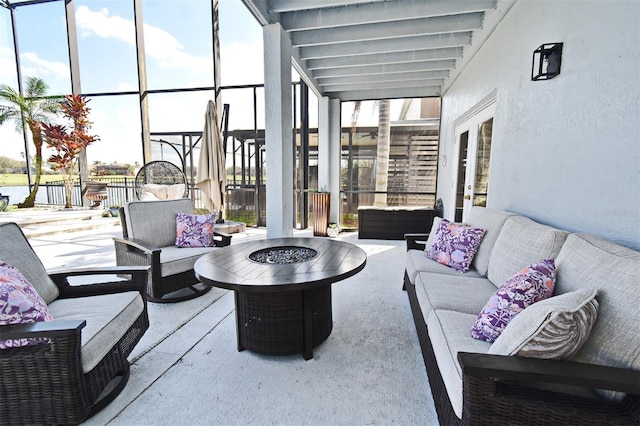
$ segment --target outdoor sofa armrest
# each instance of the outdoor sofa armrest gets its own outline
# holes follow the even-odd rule
[[[145,253],[150,256],[155,252],[159,253],[161,250],[161,248],[152,245],[145,242],[141,240],[130,238],[126,238],[114,237],[114,242],[117,244],[121,244]]]
[[[150,270],[150,266],[113,266],[111,267],[88,268],[82,269],[60,270],[49,273],[49,276],[59,288],[61,298],[85,297],[88,296],[109,294],[130,291],[139,291],[145,298],[145,288]],[[132,277],[128,280],[117,280],[106,282],[72,285],[68,281],[68,277],[81,276],[91,276],[94,275],[119,275],[117,276],[129,275]]]
[[[406,242],[407,251],[412,249],[419,250],[424,250],[426,247],[426,241],[429,236],[429,233],[408,233],[404,235]]]
[[[570,385],[594,389],[603,389],[635,395],[640,395],[640,371],[628,369],[568,361],[512,356],[459,352],[458,357],[464,376],[527,383],[544,383]]]
[[[86,326],[86,320],[55,320],[46,322],[41,321],[37,322],[5,325],[0,326],[0,340],[43,337],[50,338],[64,337],[82,333],[80,330]]]

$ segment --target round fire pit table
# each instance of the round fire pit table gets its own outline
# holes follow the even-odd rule
[[[366,255],[363,250],[352,244],[331,239],[317,238],[282,238],[246,242],[232,245],[209,253],[197,260],[194,266],[195,274],[202,283],[234,291],[236,311],[237,343],[239,352],[246,349],[259,353],[270,355],[285,355],[302,353],[305,361],[313,357],[313,348],[326,340],[332,330],[331,284],[354,275],[363,269],[366,263]]]

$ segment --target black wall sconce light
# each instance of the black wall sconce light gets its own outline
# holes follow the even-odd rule
[[[537,48],[533,53],[532,72],[531,81],[546,80],[551,79],[560,74],[562,53],[563,43],[550,43],[548,44],[544,44]]]

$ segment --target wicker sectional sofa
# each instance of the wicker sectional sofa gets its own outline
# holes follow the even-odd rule
[[[425,252],[431,246],[440,218],[436,219],[430,235],[407,234],[407,251],[404,287],[408,295],[440,423],[444,425],[457,424],[479,425],[484,424],[640,424],[640,364],[640,253],[595,236],[571,233],[540,224],[518,214],[474,206],[467,224],[486,231],[468,272],[461,273],[428,258]],[[597,319],[586,340],[575,355],[563,360],[544,359],[544,354],[521,356],[522,352],[506,355],[495,355],[498,339],[494,344],[471,338],[471,329],[486,303],[503,283],[527,265],[549,258],[555,259],[557,276],[552,300],[563,294],[565,299],[596,290]],[[510,325],[515,325],[515,319],[504,329],[505,339]],[[570,326],[566,332],[576,332]]]

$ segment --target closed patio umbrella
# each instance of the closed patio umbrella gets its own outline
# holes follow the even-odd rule
[[[225,165],[225,155],[217,109],[214,101],[209,100],[205,116],[205,121],[201,144],[200,154],[196,178],[196,185],[201,191],[201,198],[206,208],[210,211],[216,213],[216,217],[221,221],[224,217],[224,207],[223,209],[224,196],[223,192],[227,185]]]

